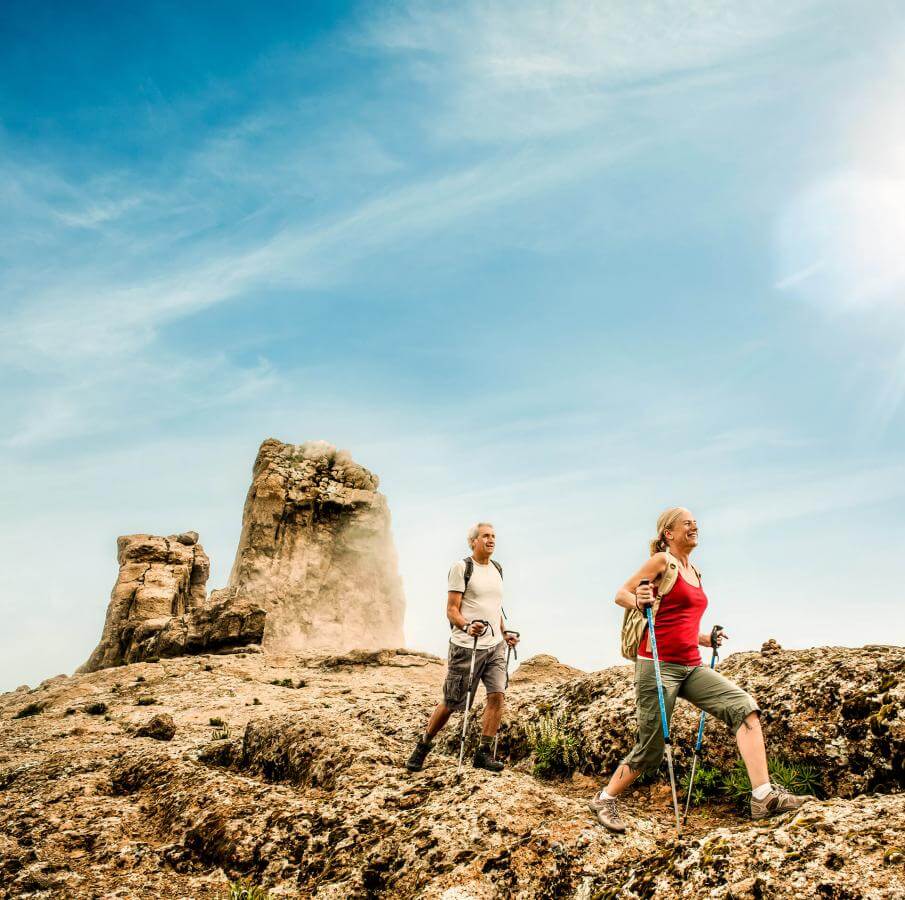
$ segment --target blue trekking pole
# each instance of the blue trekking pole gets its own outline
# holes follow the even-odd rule
[[[702,747],[706,713],[702,710],[696,743],[694,751],[693,761],[685,809],[682,819],[682,826],[686,823],[691,800],[697,765]],[[712,650],[712,655],[709,668],[714,669],[718,656],[718,645],[719,635],[723,630],[722,626],[715,625],[710,634],[710,639]]]
[[[651,650],[654,666],[663,735],[670,779],[677,831],[677,836],[681,836],[681,828],[674,771],[668,721],[666,712],[663,687],[656,642],[652,606],[646,606],[646,614]],[[649,584],[649,580],[645,579],[640,582],[639,586]]]

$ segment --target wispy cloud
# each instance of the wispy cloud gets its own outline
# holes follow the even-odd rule
[[[436,121],[437,133],[448,139],[513,142],[571,131],[607,121],[610,133],[621,128],[614,103],[621,93],[674,92],[685,81],[691,85],[703,78],[727,78],[747,55],[802,24],[815,4],[809,0],[742,5],[730,2],[587,3],[582,0],[507,0],[495,3],[474,2],[442,4],[412,0],[385,12],[365,33],[365,40],[411,61],[413,79],[432,88],[444,85],[445,115]]]

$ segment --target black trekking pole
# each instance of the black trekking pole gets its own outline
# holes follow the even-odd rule
[[[481,635],[473,635],[473,644],[470,667],[465,711],[463,719],[463,725],[460,744],[460,751],[457,772],[460,776],[464,753],[465,739],[472,698],[472,687],[478,638]],[[466,632],[473,624],[482,624],[484,627],[480,634],[483,635],[484,631],[489,627],[493,635],[493,628],[487,620],[474,620],[467,625]]]
[[[646,606],[646,614],[651,652],[653,659],[663,735],[668,766],[677,831],[677,836],[681,836],[681,828],[673,763],[671,741],[665,703],[663,686],[657,649],[652,606]],[[650,583],[645,579],[640,582],[639,586]]]
[[[509,665],[510,655],[514,654],[517,661],[518,657],[517,654],[517,649],[510,645],[507,647],[506,666],[506,676],[505,689],[508,689],[509,679]],[[493,752],[492,757],[495,762],[496,758],[499,732],[497,731],[494,739]],[[520,632],[509,629],[503,630],[503,635],[511,634],[520,637]]]
[[[692,794],[697,765],[702,747],[706,713],[702,710],[696,744],[694,750],[693,761],[685,809],[682,821],[683,827],[687,820]],[[710,636],[712,655],[709,668],[714,669],[718,656],[718,643],[719,635],[723,630],[722,626],[715,625],[712,630]]]

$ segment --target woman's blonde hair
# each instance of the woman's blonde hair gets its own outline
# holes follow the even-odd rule
[[[668,509],[661,513],[657,520],[657,537],[649,542],[651,556],[668,549],[668,544],[663,533],[670,529],[677,521],[684,508],[678,507]]]

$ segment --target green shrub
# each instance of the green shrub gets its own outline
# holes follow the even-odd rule
[[[204,671],[212,671],[214,667],[210,664],[206,664],[202,667]]]
[[[90,715],[102,715],[107,712],[108,707],[105,702],[97,701],[87,704],[84,708],[85,712]]]
[[[693,806],[699,805],[708,799],[718,796],[723,792],[723,773],[719,770],[699,763],[696,770],[691,800]],[[691,772],[690,768],[680,776],[680,783],[682,795],[687,797]]]
[[[148,696],[141,696],[136,701],[136,705],[141,706],[147,706],[156,704],[157,702],[156,698]]]
[[[209,720],[209,725],[216,727],[222,726],[225,724],[223,719],[219,717],[211,717]]]
[[[13,715],[14,720],[32,716],[41,713],[47,704],[43,702],[34,702],[25,706]]]
[[[228,727],[224,725],[222,728],[212,730],[211,741],[225,740],[229,738],[229,732]]]
[[[266,889],[252,884],[244,879],[239,879],[234,882],[230,882],[229,887],[228,900],[270,900],[270,894]]]
[[[819,772],[816,768],[807,764],[772,757],[768,762],[768,770],[771,783],[783,787],[793,793],[821,796],[822,790]],[[751,785],[743,761],[739,759],[733,768],[722,775],[722,793],[740,807],[744,808],[750,800]]]
[[[569,774],[575,769],[579,761],[578,742],[575,736],[568,732],[561,716],[542,715],[537,722],[529,723],[526,728],[527,737],[534,754],[534,775],[544,777]]]
[[[253,697],[252,705],[261,705],[261,702],[259,698],[255,697],[254,699]]]

